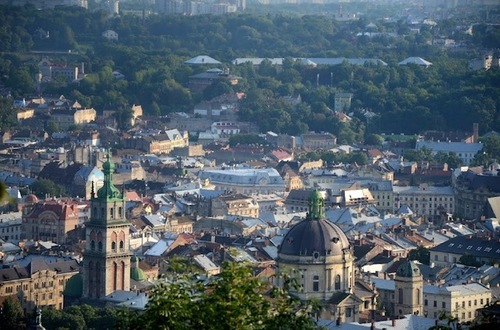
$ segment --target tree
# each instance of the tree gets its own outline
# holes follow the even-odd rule
[[[242,329],[314,329],[314,323],[309,314],[312,310],[312,303],[303,302],[288,294],[288,287],[294,282],[289,279],[285,280],[285,285],[281,288],[277,288],[271,291],[270,296],[265,296],[269,288],[265,282],[254,277],[249,266],[237,263],[225,263],[221,269],[221,273],[210,278],[206,285],[195,276],[183,275],[160,284],[153,291],[145,312],[142,317],[144,329]]]
[[[229,144],[232,148],[233,147],[239,144],[246,144],[267,145],[268,143],[266,140],[258,135],[252,134],[237,134],[239,135],[234,135],[229,138]]]
[[[40,198],[44,198],[47,196],[60,196],[65,195],[65,188],[61,185],[57,184],[51,180],[47,179],[37,179],[31,186],[31,188],[32,192]]]
[[[14,127],[17,123],[16,112],[13,106],[13,99],[9,97],[0,97],[0,129],[8,129]]]
[[[18,300],[12,296],[8,296],[4,301],[1,308],[0,313],[0,324],[2,324],[2,327],[6,329],[16,329],[23,328],[24,319],[23,315],[23,311],[21,306]]]
[[[422,263],[423,264],[429,265],[430,263],[430,252],[427,248],[420,246],[415,249],[411,250],[408,257],[411,260],[416,260]]]
[[[475,257],[471,254],[465,253],[467,254],[462,255],[459,260],[459,263],[464,265],[469,266],[477,267],[481,266],[481,262],[477,261]]]
[[[365,144],[368,145],[378,146],[382,146],[384,139],[381,135],[371,133],[373,134],[369,134],[365,139]]]

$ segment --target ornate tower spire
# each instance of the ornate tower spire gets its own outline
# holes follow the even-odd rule
[[[320,192],[317,190],[315,190],[308,199],[309,208],[309,212],[307,214],[306,219],[309,220],[324,218],[325,218],[324,203],[324,199]]]
[[[114,185],[112,181],[112,177],[115,167],[114,163],[111,161],[110,150],[107,150],[106,160],[103,164],[104,182],[103,187],[100,188],[97,193],[97,197],[105,199],[116,198],[121,198],[120,192]]]
[[[126,218],[126,201],[119,189],[115,187],[112,181],[112,177],[115,167],[111,160],[110,151],[107,150],[106,160],[103,164],[104,181],[103,185],[94,195],[91,202],[91,219],[86,224],[86,244],[83,262],[83,297],[93,299],[104,297],[117,290],[130,290],[130,260],[129,239],[130,223]]]

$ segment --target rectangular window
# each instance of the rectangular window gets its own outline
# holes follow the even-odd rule
[[[427,306],[428,306],[428,301],[426,298],[424,301],[424,305]]]
[[[442,302],[442,308],[445,309],[446,307],[446,302]]]
[[[437,307],[437,302],[438,301],[434,300],[433,305],[433,307]]]

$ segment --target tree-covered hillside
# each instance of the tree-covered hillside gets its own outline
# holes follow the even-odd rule
[[[470,130],[473,122],[479,122],[481,133],[500,129],[499,102],[500,70],[468,71],[467,59],[483,55],[484,48],[498,40],[498,34],[479,25],[474,28],[477,33],[471,36],[458,29],[456,21],[439,21],[437,26],[422,26],[419,34],[412,33],[404,21],[376,22],[376,32],[382,33],[375,37],[356,36],[367,29],[368,20],[338,23],[326,15],[306,15],[300,16],[245,14],[185,17],[181,16],[151,16],[143,18],[135,16],[107,17],[104,13],[71,8],[38,11],[33,7],[28,6],[20,8],[0,7],[0,52],[0,82],[11,89],[14,97],[21,98],[35,93],[33,78],[42,55],[29,52],[45,50],[65,52],[48,55],[54,60],[71,65],[85,65],[86,78],[77,84],[69,84],[60,78],[42,86],[42,94],[61,94],[99,110],[107,106],[123,107],[123,104],[140,103],[148,114],[165,115],[175,111],[188,111],[198,102],[224,92],[234,91],[247,93],[240,114],[242,119],[258,122],[260,129],[295,134],[308,130],[332,132],[340,137],[340,142],[350,142],[362,139],[365,134],[385,132],[414,133],[427,129]],[[200,54],[209,55],[223,62],[223,66],[242,79],[238,85],[231,86],[221,82],[204,93],[193,94],[187,89],[188,77],[207,69],[184,64],[185,60]],[[334,66],[307,66],[293,60],[300,57],[379,58],[388,66],[376,65],[354,66],[345,63]],[[352,107],[353,119],[350,123],[342,123],[331,110],[336,92],[349,92],[354,94]],[[264,62],[258,69],[246,64],[234,66],[231,61],[238,57],[287,57],[281,69]],[[419,56],[433,63],[432,67],[398,66],[398,62],[410,56]],[[447,50],[431,44],[435,38],[452,38],[468,47]],[[119,42],[106,41],[100,34],[109,28],[119,33]],[[294,108],[280,97],[301,95],[302,102]],[[125,80],[116,80],[111,73],[117,69],[125,76]],[[367,110],[376,114],[368,120],[362,113]]]

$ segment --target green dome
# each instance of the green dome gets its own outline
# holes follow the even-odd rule
[[[141,268],[137,267],[131,267],[130,271],[130,275],[131,279],[132,279],[139,282],[144,281],[146,280],[146,276],[144,272]]]
[[[412,277],[421,276],[421,273],[419,268],[415,263],[410,260],[406,260],[406,261],[402,263],[399,267],[396,272],[396,276],[403,277]]]
[[[75,274],[67,281],[66,286],[64,290],[64,296],[76,298],[80,298],[82,296],[83,292],[83,278],[82,274]]]
[[[105,181],[103,187],[100,188],[97,193],[97,197],[100,198],[121,198],[121,194],[120,192],[112,183]]]

